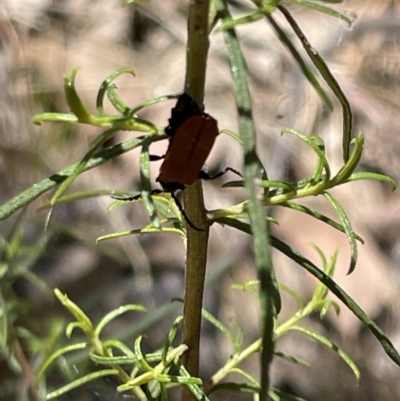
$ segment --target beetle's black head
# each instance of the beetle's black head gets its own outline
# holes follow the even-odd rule
[[[202,113],[202,108],[200,108],[196,102],[191,96],[184,92],[178,99],[176,105],[171,111],[171,117],[169,120],[169,125],[165,128],[165,132],[167,136],[172,137],[181,124],[194,115]]]

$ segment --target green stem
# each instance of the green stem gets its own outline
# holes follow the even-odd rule
[[[203,196],[201,183],[198,181],[184,191],[183,196],[186,213],[195,226],[203,229],[205,231],[197,231],[187,225],[187,233],[188,237],[185,276],[183,343],[188,346],[188,350],[184,355],[184,365],[191,376],[199,377],[199,354],[201,319],[201,315],[207,255],[207,250],[209,230]],[[185,92],[191,95],[199,105],[203,105],[207,56],[209,44],[209,0],[192,0],[189,5],[188,26],[187,59]],[[189,401],[197,399],[186,385],[182,387],[182,400]]]

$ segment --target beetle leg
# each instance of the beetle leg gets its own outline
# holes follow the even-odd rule
[[[202,179],[207,180],[211,180],[216,179],[227,173],[229,171],[230,171],[243,178],[242,174],[238,171],[230,167],[227,167],[221,171],[216,174],[212,176],[210,176],[207,172],[205,167],[203,167],[200,172],[199,174],[199,178]]]
[[[158,161],[165,158],[165,154],[161,156],[159,155],[154,155],[150,154],[149,157],[150,157],[150,161]]]
[[[197,231],[204,231],[204,230],[197,227],[192,223],[186,214],[183,208],[181,203],[175,194],[176,193],[171,192],[171,195],[175,202],[179,210],[182,214],[185,220],[191,228],[192,228]]]
[[[121,200],[132,201],[140,199],[143,196],[140,194],[133,196],[119,196],[113,195],[110,197],[116,200]],[[155,189],[151,191],[151,195],[155,195],[159,194],[164,193],[164,191],[160,189]]]
[[[175,202],[179,210],[190,227],[197,231],[205,231],[195,226],[190,220],[183,209],[181,202],[179,200],[176,195],[172,192],[171,191],[171,196]],[[134,201],[139,199],[143,196],[140,194],[133,196],[111,196],[114,200]],[[165,191],[161,189],[154,189],[151,191],[151,195],[156,195],[160,194],[165,193]]]

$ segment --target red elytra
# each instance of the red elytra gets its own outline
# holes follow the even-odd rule
[[[219,133],[217,122],[214,118],[205,113],[201,113],[192,116],[182,123],[172,136],[163,162],[160,168],[160,173],[156,180],[161,184],[164,190],[171,191],[182,189],[194,183],[199,178],[199,174],[214,144],[215,140]]]

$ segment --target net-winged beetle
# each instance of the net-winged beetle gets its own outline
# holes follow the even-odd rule
[[[229,166],[212,177],[207,172],[205,166],[205,162],[211,151],[214,144],[215,140],[219,133],[217,121],[198,106],[194,99],[188,94],[184,93],[179,97],[175,106],[171,111],[171,117],[165,131],[169,138],[169,145],[164,156],[157,156],[151,155],[150,160],[157,160],[164,159],[160,168],[160,172],[156,180],[162,186],[163,190],[157,189],[153,190],[151,194],[158,194],[164,192],[170,192],[177,205],[188,224],[194,229],[199,230],[188,218],[175,194],[176,190],[184,190],[187,186],[191,185],[198,179],[204,179],[208,180],[217,178],[230,171],[242,177],[240,173]],[[140,195],[130,199],[132,200],[140,198]]]

